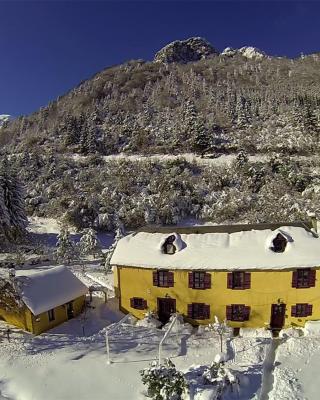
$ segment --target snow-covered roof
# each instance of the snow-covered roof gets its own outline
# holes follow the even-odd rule
[[[33,314],[38,315],[58,306],[69,302],[87,293],[88,289],[69,269],[64,266],[58,266],[47,270],[30,274],[20,275],[16,277],[17,287],[21,296],[23,301]]]
[[[320,266],[320,239],[309,231],[301,227],[291,226],[282,226],[275,230],[268,229],[243,231],[231,233],[204,233],[178,234],[183,245],[173,254],[164,254],[160,245],[171,234],[161,233],[139,232],[126,236],[119,241],[111,260],[112,265],[148,268],[181,269],[233,270],[264,269],[281,269],[311,267]],[[279,232],[287,239],[287,244],[283,253],[277,253],[272,250],[273,241]]]

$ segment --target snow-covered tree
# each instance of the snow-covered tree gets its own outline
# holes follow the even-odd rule
[[[179,371],[177,371],[175,366],[171,360],[166,359],[163,365],[159,365],[155,362],[152,363],[149,368],[146,368],[140,371],[143,383],[147,388],[147,395],[154,400],[181,400],[183,396],[188,390],[188,385],[183,373]]]
[[[111,259],[116,247],[118,242],[125,234],[124,228],[122,223],[119,220],[117,223],[118,227],[117,227],[113,244],[110,246],[104,254],[104,268],[106,272],[110,272],[111,271],[111,267],[110,263]]]
[[[97,237],[96,231],[92,228],[88,228],[84,230],[79,243],[81,255],[91,255],[96,256],[101,250],[101,245]]]
[[[22,311],[23,303],[19,294],[15,287],[13,280],[14,280],[14,273],[11,278],[5,279],[7,278],[0,277],[0,309],[3,309],[10,313],[11,312],[18,312]]]
[[[67,263],[70,263],[75,257],[75,249],[74,242],[71,240],[70,233],[67,227],[63,225],[60,230],[60,232],[57,237],[56,250],[56,257],[58,261],[63,261]]]
[[[227,390],[233,391],[238,388],[240,382],[239,379],[235,373],[229,369],[224,366],[224,361],[219,360],[215,360],[203,373],[202,377],[204,385],[210,385],[214,386],[215,392],[215,399],[220,400],[223,398],[224,394]]]
[[[223,351],[223,338],[226,336],[230,336],[231,332],[232,332],[232,328],[227,325],[227,321],[225,320],[222,322],[220,322],[216,315],[214,318],[215,319],[214,323],[208,325],[208,329],[218,335],[220,340],[220,348],[221,354]]]
[[[205,152],[209,150],[212,145],[212,137],[209,133],[205,126],[203,121],[200,119],[196,122],[195,127],[195,135],[193,141],[193,149],[202,156],[203,156]]]
[[[10,167],[7,158],[4,158],[0,164],[0,227],[6,236],[10,239],[15,239],[22,237],[26,234],[26,227],[28,223],[24,205],[24,196],[22,187],[13,168]]]

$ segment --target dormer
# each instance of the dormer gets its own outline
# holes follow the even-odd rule
[[[165,254],[172,255],[181,250],[184,246],[182,241],[180,235],[176,233],[172,233],[162,239],[159,246],[162,253]]]
[[[162,246],[162,250],[164,254],[174,254],[176,251],[176,247],[174,244],[176,237],[175,239],[175,235],[171,235],[168,237],[167,238]]]
[[[288,240],[287,239],[282,233],[278,233],[272,241],[272,243],[271,250],[277,253],[282,253],[285,251],[287,244]]]

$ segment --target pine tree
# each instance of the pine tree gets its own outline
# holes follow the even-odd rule
[[[8,159],[4,158],[1,163],[0,168],[0,211],[0,223],[6,225],[5,235],[12,240],[15,240],[22,237],[26,234],[26,227],[28,222],[24,207],[24,199],[23,190],[15,171],[9,167]]]
[[[110,262],[113,254],[119,241],[125,234],[124,228],[122,223],[118,220],[117,223],[117,227],[113,244],[112,244],[104,254],[105,256],[104,264],[104,268],[106,272],[110,272],[111,271],[111,267]]]
[[[70,233],[67,227],[63,225],[61,228],[60,232],[57,237],[56,250],[56,257],[58,261],[63,261],[67,263],[70,263],[75,257],[75,250],[74,243],[71,239],[70,237]]]
[[[87,228],[89,229],[85,229],[79,243],[80,247],[80,250],[83,255],[91,255],[96,256],[97,253],[101,250],[101,246],[96,234],[95,230],[91,228]]]
[[[88,129],[88,133],[86,139],[86,148],[87,152],[91,153],[95,153],[96,151],[97,146],[96,139],[96,127],[92,124],[91,123]]]
[[[195,125],[195,136],[193,140],[193,148],[196,153],[200,153],[202,158],[204,154],[204,153],[209,150],[212,145],[211,137],[210,136],[202,120],[200,118],[197,123]]]

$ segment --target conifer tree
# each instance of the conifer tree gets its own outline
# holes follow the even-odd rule
[[[26,233],[26,227],[28,223],[24,207],[24,199],[22,187],[18,179],[15,171],[9,167],[8,159],[4,158],[1,163],[0,168],[0,220],[4,226],[6,236],[14,240],[23,237]]]
[[[87,228],[89,229],[85,229],[79,243],[80,246],[80,250],[83,255],[94,255],[94,256],[101,250],[101,246],[96,234],[95,230],[91,228]]]
[[[63,261],[67,263],[69,263],[74,259],[75,255],[75,250],[73,241],[71,240],[70,233],[68,229],[64,224],[61,228],[60,232],[57,237],[56,250],[56,256],[58,261]]]

